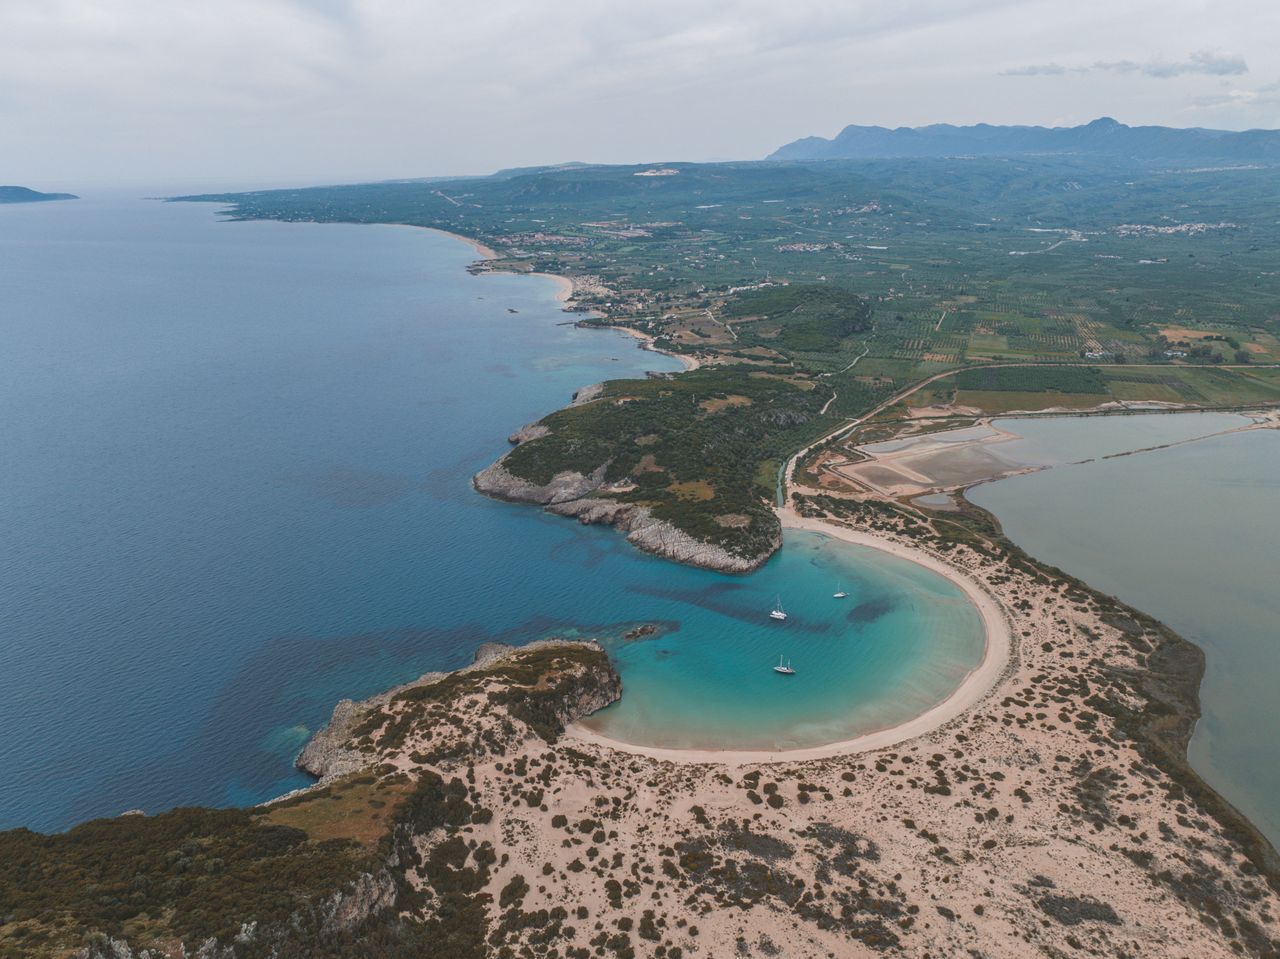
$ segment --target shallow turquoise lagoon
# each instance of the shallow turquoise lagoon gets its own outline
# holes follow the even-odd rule
[[[784,549],[762,572],[746,579],[721,578],[695,592],[670,594],[700,610],[675,632],[632,640],[616,638],[606,644],[624,679],[624,698],[587,720],[586,726],[609,737],[643,745],[721,749],[781,749],[814,746],[847,739],[904,722],[944,700],[982,660],[985,644],[980,616],[959,587],[928,569],[870,548],[842,543],[816,533],[787,531]],[[789,618],[774,622],[767,616],[780,595]],[[796,671],[788,677],[772,670],[782,656]],[[832,598],[837,589],[848,593],[847,599]]]
[[[816,743],[894,722],[941,699],[982,654],[976,614],[947,583],[910,564],[803,535],[788,535],[784,553],[751,578],[680,567],[636,552],[618,534],[475,495],[469,476],[505,451],[510,431],[564,404],[582,384],[678,366],[618,334],[573,329],[546,278],[468,275],[471,249],[451,238],[412,228],[220,222],[213,207],[100,195],[68,203],[0,207],[0,524],[0,825],[53,829],[127,809],[256,803],[309,782],[291,767],[294,754],[342,696],[364,697],[430,670],[464,666],[479,643],[567,635],[605,638],[623,673],[626,699],[601,720],[616,733],[651,742],[732,745]],[[618,638],[640,622],[661,625],[658,638],[625,645]],[[766,614],[779,593],[793,617],[779,627]],[[798,675],[785,680],[770,670],[780,653],[792,659]],[[841,603],[830,598],[839,583],[852,594]]]

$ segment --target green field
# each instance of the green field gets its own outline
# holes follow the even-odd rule
[[[693,535],[748,552],[777,530],[768,509],[768,468],[821,432],[938,372],[987,364],[1033,364],[963,373],[907,400],[905,407],[957,402],[986,410],[1083,408],[1111,401],[1223,406],[1280,401],[1280,382],[1263,365],[1280,361],[1277,262],[1280,257],[1280,175],[1268,168],[1179,171],[1165,164],[1024,157],[772,163],[666,164],[675,174],[651,178],[642,166],[547,168],[455,181],[399,182],[199,197],[231,205],[233,217],[332,222],[393,222],[437,227],[481,240],[500,254],[490,269],[563,273],[583,281],[574,307],[604,314],[585,322],[628,325],[654,336],[659,346],[719,366],[659,387],[613,383],[609,394],[624,403],[597,403],[546,419],[559,433],[520,448],[509,462],[532,479],[562,469],[608,468],[609,477],[636,485],[627,497],[647,504]],[[637,455],[636,436],[658,435],[648,461]],[[712,410],[702,402],[744,396],[751,402]],[[751,516],[751,524],[724,526],[724,514]]]

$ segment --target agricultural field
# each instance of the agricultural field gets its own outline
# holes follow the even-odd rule
[[[991,411],[1088,408],[1105,403],[1164,403],[1214,407],[1280,402],[1280,314],[1276,307],[1280,290],[1280,175],[1268,167],[1203,170],[1073,157],[665,164],[673,173],[647,177],[648,166],[546,167],[450,181],[409,181],[189,198],[223,203],[233,218],[419,224],[481,240],[498,253],[475,270],[563,273],[576,281],[572,305],[589,325],[625,325],[652,337],[659,348],[697,358],[705,368],[659,387],[632,381],[608,385],[609,400],[546,417],[554,435],[520,446],[509,459],[511,468],[542,479],[559,470],[606,468],[620,498],[645,505],[695,537],[748,552],[777,531],[767,506],[777,464],[808,441],[939,373],[958,370],[891,407],[885,417],[956,405]],[[662,442],[639,454],[634,438],[651,434]],[[750,524],[725,525],[724,516],[750,516]]]
[[[1263,367],[1243,369],[1239,368],[1171,366],[1120,366],[1102,367],[1066,366],[1007,366],[965,370],[929,384],[882,414],[885,419],[903,416],[912,411],[935,410],[941,412],[954,407],[993,413],[1055,409],[1089,409],[1109,403],[1158,403],[1211,408],[1280,403],[1280,369]]]

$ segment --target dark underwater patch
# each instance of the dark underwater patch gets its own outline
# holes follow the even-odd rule
[[[886,597],[876,597],[860,603],[846,614],[847,621],[851,623],[862,624],[873,622],[894,610],[896,606],[893,600]]]

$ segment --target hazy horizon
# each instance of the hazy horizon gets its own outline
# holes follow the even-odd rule
[[[917,126],[940,122],[1072,126],[1106,115],[1131,125],[1248,129],[1280,126],[1280,55],[1267,38],[1280,34],[1280,11],[1245,1],[1086,2],[1063,9],[1030,0],[929,0],[896,10],[873,4],[799,0],[783,9],[762,0],[662,2],[628,10],[577,0],[544,9],[507,0],[480,7],[441,2],[408,8],[360,0],[228,0],[217,5],[182,5],[149,0],[0,0],[0,181],[55,191],[164,183],[199,189],[485,174],[506,167],[579,161],[598,163],[758,159],[799,136],[832,136],[848,124]]]

